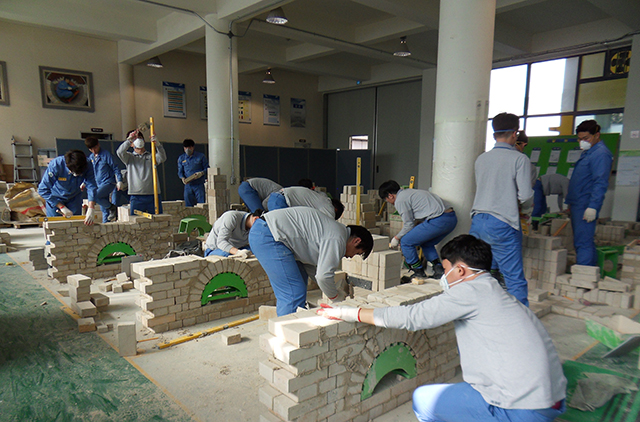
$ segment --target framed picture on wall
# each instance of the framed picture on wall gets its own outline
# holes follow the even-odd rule
[[[95,111],[93,95],[93,88],[92,73],[87,72],[39,66],[43,107],[93,112]]]
[[[0,60],[0,105],[9,105],[9,96],[7,76],[6,62]]]

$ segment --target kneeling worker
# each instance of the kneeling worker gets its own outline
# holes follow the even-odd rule
[[[284,188],[282,186],[266,178],[252,178],[241,183],[238,188],[238,193],[240,197],[252,213],[260,209],[267,211],[268,209],[268,200],[271,193],[279,191]]]
[[[221,217],[216,220],[205,243],[205,256],[214,255],[226,257],[233,255],[247,258],[251,252],[249,248],[249,231],[256,219],[258,219],[262,213],[261,211],[251,214],[246,212],[230,210],[223,213]]]
[[[391,239],[390,247],[395,248],[399,243],[405,259],[406,264],[416,277],[427,277],[417,252],[418,245],[422,248],[425,258],[432,263],[434,272],[433,278],[440,278],[443,273],[443,268],[437,253],[435,246],[454,230],[457,224],[457,217],[452,207],[445,206],[440,197],[427,191],[414,189],[401,189],[396,181],[391,180],[382,184],[379,189],[379,194],[382,199],[395,206],[403,221],[403,229]]]
[[[308,273],[304,266],[314,271],[315,275],[311,275],[325,295],[333,301],[344,300],[344,294],[340,294],[335,284],[334,273],[340,266],[342,257],[351,258],[357,254],[361,254],[365,260],[373,249],[373,237],[366,228],[355,225],[345,226],[317,210],[306,207],[294,207],[268,212],[254,223],[249,235],[250,247],[268,276],[277,300],[277,315],[281,316],[296,312],[297,307],[306,307]]]
[[[87,189],[89,204],[85,218],[84,225],[93,225],[95,218],[95,197],[97,189],[93,168],[88,162],[85,154],[79,150],[70,150],[63,156],[56,157],[50,162],[44,175],[38,187],[38,192],[46,202],[46,217],[70,217],[74,215],[82,215],[82,191],[80,186],[84,183]]]
[[[491,247],[485,242],[470,235],[460,235],[449,242],[440,250],[445,271],[440,283],[444,290],[442,294],[414,305],[369,309],[343,306],[319,310],[326,318],[353,322],[357,321],[382,327],[415,331],[434,328],[453,321],[459,351],[463,382],[455,384],[435,384],[418,387],[413,394],[413,409],[419,421],[551,421],[564,412],[567,382],[557,353],[550,337],[536,315],[515,298],[504,291],[490,273],[492,262]]]
[[[294,186],[281,189],[280,191],[272,193],[269,197],[268,202],[268,209],[272,211],[278,209],[290,207],[295,207],[304,206],[316,209],[337,220],[339,219],[344,211],[344,206],[338,199],[331,199],[323,192],[316,191],[306,187],[298,186]]]

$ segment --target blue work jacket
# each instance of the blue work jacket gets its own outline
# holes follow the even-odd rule
[[[206,171],[209,167],[208,161],[205,155],[195,150],[191,156],[184,153],[178,158],[178,176],[182,179],[190,176],[197,172],[204,172],[205,174],[201,177],[190,182],[190,183],[195,185],[204,184],[206,180]]]
[[[118,181],[122,181],[122,176],[119,168],[113,159],[113,156],[105,149],[101,148],[98,154],[91,154],[88,158],[88,160],[93,166],[96,184],[100,187],[107,184],[114,184]]]
[[[43,176],[38,188],[38,192],[48,203],[53,204],[61,203],[65,204],[78,195],[81,195],[80,185],[84,182],[86,187],[89,201],[95,201],[95,196],[97,187],[94,174],[93,167],[89,164],[84,173],[79,176],[74,176],[72,172],[67,168],[64,156],[58,156],[49,163],[46,172]]]
[[[609,184],[609,180],[613,159],[613,154],[601,140],[588,150],[584,151],[576,164],[570,179],[567,197],[564,202],[572,207],[583,208],[592,208],[598,211],[601,209],[606,192]]]

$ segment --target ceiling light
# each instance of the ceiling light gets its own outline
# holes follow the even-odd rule
[[[147,66],[157,68],[163,68],[163,66],[158,56],[153,56],[155,57],[150,58],[147,63]]]
[[[268,15],[266,19],[267,22],[273,24],[282,25],[287,24],[288,20],[285,15],[283,10],[280,6],[278,8],[271,10]]]
[[[273,84],[276,82],[271,74],[271,68],[268,68],[266,72],[265,76],[262,82],[268,84]]]
[[[406,40],[406,36],[404,36],[400,38],[400,45],[397,50],[393,53],[394,56],[405,57],[412,55],[408,48]]]

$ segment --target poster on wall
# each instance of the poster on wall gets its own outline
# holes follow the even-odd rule
[[[290,123],[291,127],[306,128],[306,100],[304,99],[291,98],[291,112]]]
[[[200,103],[200,118],[203,120],[207,120],[208,116],[207,91],[207,87],[205,86],[200,86],[199,89],[200,99],[199,97]]]
[[[618,161],[616,181],[617,186],[640,186],[640,151],[634,150],[628,150],[626,151],[620,151]]]
[[[168,82],[163,81],[163,93],[164,117],[186,118],[186,95],[185,84]]]
[[[238,101],[239,123],[251,123],[251,92],[243,91],[238,91]]]
[[[40,66],[39,68],[40,74],[42,101],[43,108],[53,108],[94,112],[93,94],[92,73],[88,72],[78,71]]]
[[[263,94],[264,106],[264,113],[263,117],[264,121],[264,125],[271,125],[280,126],[280,97],[278,96]]]

